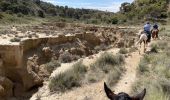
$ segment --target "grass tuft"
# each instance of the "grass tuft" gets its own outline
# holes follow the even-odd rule
[[[127,54],[128,52],[129,51],[125,48],[120,48],[119,53],[122,54]]]

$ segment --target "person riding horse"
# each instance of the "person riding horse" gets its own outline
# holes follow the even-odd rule
[[[151,28],[151,25],[148,21],[144,26],[144,31],[146,34],[148,38],[147,41],[147,43],[151,41],[151,30],[150,32]]]
[[[153,25],[153,29],[151,30],[152,36],[152,38],[158,38],[158,31],[159,33],[158,25],[156,23]]]

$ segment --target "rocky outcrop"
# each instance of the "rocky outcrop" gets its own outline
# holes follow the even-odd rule
[[[31,79],[32,82],[30,82],[30,85],[27,85],[31,87],[28,87],[28,89],[32,87],[32,85],[41,85],[43,81],[44,80],[40,78],[38,74],[39,70],[38,60],[38,56],[36,55],[32,56],[34,57],[29,57],[27,63],[27,69],[29,76],[31,76],[32,81]]]
[[[23,87],[24,92],[25,91],[32,87],[36,85],[42,84],[42,79],[39,78],[38,73],[35,68],[40,66],[36,63],[34,57],[29,57],[31,58],[27,59],[28,55],[27,54],[29,51],[41,46],[43,44],[53,45],[62,44],[70,42],[70,43],[74,42],[78,38],[82,40],[88,41],[91,45],[95,46],[100,44],[100,39],[99,39],[92,33],[87,33],[85,34],[77,34],[68,36],[62,35],[51,37],[35,38],[23,40],[19,43],[15,45],[9,44],[11,45],[0,45],[0,55],[2,59],[1,69],[3,69],[5,79],[12,79],[10,80],[5,80],[6,83],[10,83],[6,85],[8,85],[9,86],[8,91],[10,91],[10,92],[8,92],[7,96],[11,96],[12,94],[10,89],[13,85],[13,82],[15,82],[14,86],[15,85],[19,87]],[[49,57],[49,58],[53,56],[53,51],[51,48],[47,47],[46,47],[42,49],[42,54],[43,52],[44,57]],[[88,50],[84,48],[77,48],[76,51],[72,50],[70,51],[76,53],[77,53],[80,55],[85,55]],[[2,85],[0,89],[1,94],[3,94],[6,89]],[[16,84],[20,84],[21,85],[16,85]],[[14,90],[17,91],[21,91],[19,90]]]

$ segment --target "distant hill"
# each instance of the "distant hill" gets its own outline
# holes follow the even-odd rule
[[[7,14],[11,15],[16,14],[17,17],[29,16],[45,18],[49,17],[53,17],[70,18],[76,20],[86,21],[87,22],[96,24],[102,22],[106,23],[110,23],[110,18],[113,14],[113,13],[101,11],[88,9],[78,9],[70,8],[67,6],[56,6],[50,3],[45,2],[38,0],[0,0],[0,17],[2,20],[4,12],[6,14]]]

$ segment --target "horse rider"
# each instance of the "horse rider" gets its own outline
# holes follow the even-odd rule
[[[151,26],[150,22],[147,22],[144,26],[144,30],[147,36],[148,37],[147,42],[150,42],[151,38]]]
[[[159,33],[159,28],[158,30],[159,26],[155,23],[154,23],[152,31],[155,30],[157,30]],[[156,38],[158,38],[158,34],[156,34]]]

